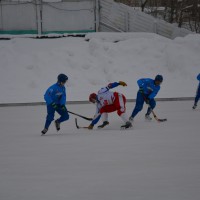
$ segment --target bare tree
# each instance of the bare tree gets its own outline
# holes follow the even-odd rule
[[[141,9],[143,13],[144,11],[144,9],[146,5],[148,2],[148,0],[141,0]]]
[[[153,15],[154,17],[158,17],[161,18],[170,23],[176,23],[178,27],[183,27],[199,33],[200,33],[200,0],[114,0],[117,2],[123,3],[130,6],[137,7],[141,7],[141,11]]]
[[[189,25],[192,31],[194,31],[198,33],[200,33],[200,0],[192,0],[191,3],[191,5],[189,9],[188,7],[189,16],[188,14],[188,19]]]

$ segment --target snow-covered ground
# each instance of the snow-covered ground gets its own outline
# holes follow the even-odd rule
[[[60,133],[56,133],[53,123],[46,136],[40,136],[40,132],[43,128],[46,115],[46,106],[20,107],[0,107],[0,200],[7,200],[123,200],[199,200],[200,192],[200,141],[199,126],[200,110],[192,110],[193,101],[183,102],[157,102],[156,113],[160,118],[168,118],[167,122],[159,123],[154,120],[145,123],[144,116],[145,109],[136,117],[133,129],[121,131],[120,127],[122,123],[116,113],[109,114],[110,125],[102,130],[75,129],[74,116],[70,115],[70,120],[62,124]],[[90,93],[95,92],[110,82],[122,80],[128,83],[128,87],[119,87],[115,89],[130,99],[135,98],[138,88],[136,81],[142,77],[154,77],[158,74],[163,74],[164,80],[161,90],[157,97],[194,97],[198,83],[196,77],[200,72],[200,35],[189,35],[183,38],[178,38],[171,40],[149,33],[96,33],[89,34],[84,38],[37,39],[25,38],[14,38],[10,40],[0,41],[0,103],[14,103],[41,102],[46,89],[55,82],[58,74],[63,73],[67,74],[69,78],[67,85],[67,101],[87,100]],[[73,112],[92,117],[95,111],[94,104],[68,104],[68,109]],[[127,103],[127,114],[130,115],[135,103]],[[78,118],[78,123],[83,126],[89,125],[88,121]]]
[[[158,74],[162,74],[164,77],[162,88],[157,97],[194,97],[197,84],[196,76],[200,71],[200,35],[189,35],[183,38],[177,38],[172,40],[150,33],[93,33],[87,35],[86,38],[73,38],[45,39],[15,38],[8,40],[0,40],[0,103],[37,102],[43,101],[43,95],[46,89],[55,82],[58,74],[63,73],[67,74],[69,78],[67,94],[67,99],[71,101],[80,100],[87,100],[90,93],[98,91],[102,87],[111,82],[122,80],[127,82],[128,87],[124,88],[117,87],[117,91],[124,93],[127,98],[131,99],[135,98],[138,88],[136,81],[142,77],[148,77],[153,78]]]
[[[62,124],[60,134],[56,133],[53,123],[48,133],[44,136],[40,136],[40,132],[43,127],[46,109],[45,106],[25,107],[10,107],[0,108],[1,119],[0,126],[0,200],[34,200],[38,199],[45,200],[145,200],[199,200],[200,194],[200,145],[199,122],[200,110],[192,111],[192,101],[187,102],[158,102],[158,106],[155,111],[160,118],[167,117],[168,121],[164,123],[159,123],[154,120],[151,122],[145,122],[144,117],[144,111],[135,119],[134,128],[130,130],[120,130],[121,120],[116,113],[109,115],[110,125],[103,130],[90,130],[76,129],[72,114],[70,120]],[[92,116],[95,109],[93,104],[86,104],[84,105],[69,105],[68,109],[88,116]],[[88,122],[79,118],[78,123],[83,126],[90,124]],[[127,103],[128,113],[132,110],[134,103]]]

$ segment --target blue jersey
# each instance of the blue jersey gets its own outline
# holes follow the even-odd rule
[[[138,86],[143,89],[144,94],[150,99],[153,99],[157,94],[160,89],[160,86],[159,85],[155,85],[155,81],[153,79],[147,78],[141,78],[143,79],[139,79],[137,82]]]
[[[44,96],[44,98],[46,102],[47,106],[48,105],[52,103],[55,103],[61,105],[65,105],[66,101],[66,91],[65,86],[63,86],[57,83],[55,83],[55,84],[49,87],[46,92]]]
[[[197,77],[197,80],[200,81],[200,73]]]

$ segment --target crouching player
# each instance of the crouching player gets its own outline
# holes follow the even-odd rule
[[[90,102],[95,103],[96,103],[96,113],[91,123],[88,127],[88,129],[93,129],[94,125],[98,123],[99,120],[102,116],[103,124],[99,126],[98,127],[98,128],[102,128],[107,125],[109,124],[108,119],[108,113],[114,112],[117,111],[117,113],[122,119],[125,123],[126,124],[120,127],[124,128],[128,128],[132,127],[132,125],[127,116],[125,112],[126,112],[126,99],[124,95],[117,92],[113,92],[109,91],[111,89],[116,87],[120,85],[123,86],[127,86],[127,84],[125,82],[121,81],[118,82],[110,83],[108,86],[100,89],[97,94],[95,93],[90,94],[89,99]]]

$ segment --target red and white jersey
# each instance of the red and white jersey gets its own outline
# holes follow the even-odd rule
[[[96,124],[99,120],[102,114],[103,116],[103,121],[107,121],[108,116],[108,112],[109,113],[116,111],[117,111],[117,113],[126,123],[128,120],[128,119],[125,115],[126,108],[125,103],[126,105],[126,99],[124,95],[117,92],[111,92],[108,90],[118,86],[120,84],[116,82],[113,83],[111,83],[106,87],[100,89],[97,94],[96,109],[96,113],[93,119],[92,124]]]
[[[98,91],[97,96],[96,111],[96,112],[95,116],[99,114],[101,108],[107,105],[109,105],[113,104],[113,103],[115,99],[114,92],[110,92],[109,89],[111,88],[105,87],[103,88],[102,88]]]
[[[110,92],[108,87],[103,87],[105,88],[101,88],[98,92],[97,96],[98,100],[101,105],[101,107],[108,105],[114,104],[113,103],[115,100],[114,92]]]

